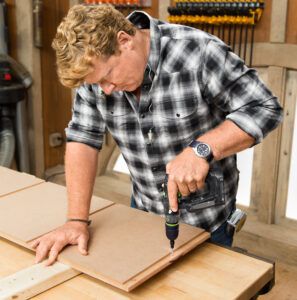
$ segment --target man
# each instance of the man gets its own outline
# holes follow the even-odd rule
[[[36,249],[36,262],[41,261],[48,256],[47,265],[52,264],[61,250],[68,244],[77,244],[80,252],[86,256],[89,235],[87,230],[90,201],[96,172],[98,152],[102,147],[103,137],[108,128],[120,148],[130,170],[133,185],[132,206],[159,214],[164,214],[164,204],[162,200],[162,186],[166,172],[168,176],[168,193],[171,210],[177,211],[177,192],[185,196],[203,187],[209,169],[220,165],[224,178],[225,203],[204,209],[197,213],[191,213],[184,209],[180,209],[180,218],[186,223],[204,228],[211,232],[211,240],[223,244],[232,245],[232,237],[226,231],[226,221],[234,209],[239,176],[236,164],[236,153],[258,143],[282,120],[282,110],[276,99],[257,76],[255,70],[250,69],[221,41],[215,37],[194,28],[160,22],[141,12],[134,12],[126,19],[110,6],[92,6],[78,5],[71,8],[67,16],[59,26],[53,46],[56,51],[58,71],[61,82],[67,87],[77,87],[72,118],[66,131],[68,141],[65,159],[68,196],[68,221],[58,229],[34,241],[31,246]]]

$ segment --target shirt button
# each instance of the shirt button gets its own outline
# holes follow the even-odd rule
[[[153,171],[157,171],[158,168],[157,167],[153,167],[152,169]]]
[[[145,118],[145,114],[141,114],[141,118]]]

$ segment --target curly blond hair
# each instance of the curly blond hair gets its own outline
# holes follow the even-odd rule
[[[57,70],[60,81],[64,86],[72,88],[80,86],[84,82],[84,78],[92,71],[92,65],[91,60],[95,57],[100,57],[107,58],[116,53],[118,49],[117,40],[117,33],[122,30],[130,35],[135,35],[136,29],[133,24],[126,19],[123,14],[118,11],[110,5],[76,5],[71,8],[66,16],[58,27],[56,35],[52,43],[52,47],[56,52],[56,56]]]

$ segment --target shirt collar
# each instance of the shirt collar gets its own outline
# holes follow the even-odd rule
[[[149,24],[150,32],[150,51],[148,60],[148,64],[147,68],[148,68],[155,74],[157,70],[159,64],[160,52],[160,35],[161,37],[160,30],[157,24],[161,23],[160,21],[151,17],[151,16],[144,12],[140,11],[134,11],[126,18],[131,22],[137,27],[143,29],[147,28],[148,23]]]

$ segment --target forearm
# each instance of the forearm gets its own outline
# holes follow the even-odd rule
[[[98,156],[98,150],[81,143],[72,142],[67,144],[66,148],[65,161],[66,179],[68,199],[68,212],[67,217],[71,218],[88,219],[90,206],[97,166]]]
[[[234,154],[248,148],[254,144],[255,142],[254,138],[249,135],[241,129],[234,123],[232,121],[226,120],[221,124],[217,127],[211,130],[198,138],[198,140],[209,144],[213,152],[214,158],[216,160],[220,160],[224,158]]]

